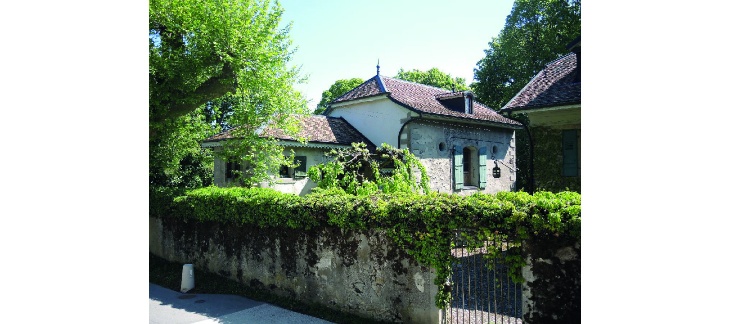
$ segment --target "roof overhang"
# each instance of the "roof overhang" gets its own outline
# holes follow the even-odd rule
[[[290,147],[311,148],[334,149],[340,149],[347,148],[351,147],[351,144],[340,144],[332,143],[312,142],[302,143],[297,141],[279,140],[278,144],[285,147]]]
[[[582,106],[579,102],[578,104],[564,105],[560,106],[538,107],[534,108],[530,107],[520,107],[503,110],[498,111],[501,113],[505,113],[516,112],[527,114],[534,112],[542,112],[562,110],[578,109]]]
[[[301,143],[301,142],[289,140],[278,140],[277,144],[286,147],[314,148],[331,149],[335,149],[348,148],[352,146],[348,144],[330,143],[314,142]],[[204,142],[200,145],[204,148],[210,148],[221,147],[225,144],[222,143],[229,139],[223,139],[223,140]]]
[[[529,126],[543,126],[555,128],[579,128],[581,123],[581,112],[580,105],[564,105],[566,106],[548,107],[538,109],[520,110],[513,112],[527,115],[530,121]]]
[[[467,125],[478,126],[483,126],[501,128],[510,129],[514,130],[524,128],[520,125],[507,124],[485,120],[459,117],[442,115],[425,113],[421,113],[420,118],[425,120],[444,121],[453,122]]]

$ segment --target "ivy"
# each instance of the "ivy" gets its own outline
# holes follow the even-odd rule
[[[336,227],[348,230],[374,228],[384,231],[392,241],[419,262],[434,267],[436,274],[434,282],[439,288],[435,303],[441,309],[450,302],[448,279],[454,259],[450,250],[457,245],[471,251],[484,248],[487,258],[500,258],[507,267],[509,276],[516,282],[522,282],[521,268],[525,265],[521,243],[536,237],[560,237],[580,240],[581,195],[573,192],[538,192],[532,195],[522,192],[501,192],[493,195],[480,193],[465,197],[452,194],[436,193],[420,194],[404,191],[386,192],[381,190],[369,195],[359,195],[347,192],[347,188],[335,186],[302,197],[264,188],[226,188],[210,187],[193,190],[172,199],[173,192],[150,192],[150,215],[154,217],[178,217],[193,221],[210,221],[256,226],[261,228],[282,227],[297,229],[308,229],[322,227]],[[358,188],[367,188],[359,184]]]
[[[429,178],[425,168],[415,156],[406,149],[397,149],[385,143],[380,147],[375,149],[375,153],[370,152],[365,143],[353,143],[351,148],[340,150],[333,150],[325,154],[333,160],[331,162],[310,167],[307,174],[309,178],[316,182],[318,186],[316,190],[326,190],[340,188],[346,193],[358,196],[371,195],[377,193],[393,193],[398,192],[429,193]]]

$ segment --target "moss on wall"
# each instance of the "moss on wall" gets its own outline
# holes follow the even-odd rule
[[[310,229],[294,229],[282,227],[260,227],[213,221],[191,221],[176,217],[161,217],[159,226],[163,229],[159,234],[163,252],[159,256],[170,261],[192,263],[198,268],[247,285],[283,298],[288,298],[306,303],[321,304],[338,311],[342,311],[379,321],[388,321],[418,323],[437,318],[438,311],[433,303],[436,287],[432,285],[425,291],[418,289],[412,278],[416,273],[430,279],[430,269],[422,266],[390,240],[384,232],[376,230],[351,230],[328,226],[320,226]]]
[[[530,134],[534,143],[535,155],[534,166],[535,170],[534,174],[535,178],[535,191],[547,191],[556,192],[568,190],[580,193],[581,181],[580,177],[566,177],[562,176],[562,130],[539,126],[534,126],[530,128]],[[530,178],[530,137],[524,129],[515,131],[516,143],[517,167],[519,171],[517,175],[517,180],[516,185],[518,190],[528,191]],[[527,122],[526,117],[515,118],[523,122]],[[578,142],[580,148],[580,139]]]
[[[580,242],[576,243],[574,239],[539,236],[533,236],[523,247],[523,253],[532,260],[530,268],[533,277],[525,282],[531,293],[529,305],[523,309],[523,318],[528,323],[580,323],[580,296]]]

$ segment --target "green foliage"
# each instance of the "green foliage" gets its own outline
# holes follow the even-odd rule
[[[562,130],[539,126],[537,127],[530,127],[530,131],[535,142],[540,144],[535,146],[534,162],[535,168],[535,183],[538,190],[551,191],[555,192],[565,190],[581,192],[580,177],[568,177],[562,176]]]
[[[352,78],[350,79],[345,79],[337,80],[329,89],[322,92],[322,98],[318,104],[316,109],[312,114],[322,114],[326,109],[328,104],[356,87],[364,82],[361,78]]]
[[[470,90],[469,86],[466,86],[465,79],[458,77],[454,77],[441,71],[436,68],[432,68],[426,71],[421,71],[416,69],[405,71],[401,68],[396,74],[395,78],[407,81],[428,85],[448,90],[452,90],[452,88],[458,91]]]
[[[511,242],[487,245],[487,256],[504,258],[513,280],[522,281],[520,269],[525,263],[520,251],[520,242],[537,237],[560,237],[580,240],[581,195],[573,192],[538,192],[532,195],[522,192],[502,192],[494,195],[478,194],[466,197],[438,193],[420,194],[401,192],[387,194],[380,192],[365,197],[346,193],[340,188],[322,190],[303,197],[260,188],[225,188],[210,187],[192,190],[171,200],[171,192],[150,192],[150,214],[155,217],[180,217],[192,221],[208,221],[257,226],[261,228],[280,227],[308,229],[329,226],[350,230],[373,228],[384,230],[397,246],[402,248],[419,262],[432,266],[436,271],[434,282],[440,288],[436,298],[436,305],[443,308],[449,301],[450,295],[445,288],[454,258],[450,252],[456,241],[466,249],[484,248],[484,241],[491,240]]]
[[[430,189],[428,176],[425,168],[415,156],[406,149],[401,150],[384,143],[371,154],[365,143],[353,143],[351,148],[340,150],[333,150],[325,154],[333,159],[330,162],[310,167],[308,171],[308,177],[319,184],[317,190],[338,189],[349,194],[360,195],[368,195],[380,192],[386,193],[403,192],[428,193]],[[418,175],[414,174],[417,168]]]
[[[581,9],[580,0],[516,0],[500,34],[489,42],[489,47],[485,52],[486,56],[478,62],[475,71],[475,82],[472,86],[480,102],[494,108],[501,108],[515,95],[548,63],[567,53],[566,46],[581,34]]]
[[[202,185],[207,185],[212,177],[212,157],[209,152],[201,150],[199,143],[208,136],[213,135],[215,130],[206,122],[201,109],[197,109],[195,112],[173,120],[163,121],[155,136],[150,136],[149,143],[149,178],[151,186],[159,186],[193,188],[197,181]]]
[[[307,113],[304,97],[293,88],[293,84],[299,81],[298,70],[287,66],[291,56],[289,26],[279,29],[282,11],[278,3],[265,0],[220,1],[190,0],[151,0],[149,4],[149,91],[150,177],[157,179],[164,175],[173,177],[183,157],[199,149],[201,140],[224,128],[239,126],[246,141],[240,141],[257,152],[265,151],[267,156],[277,154],[270,147],[270,141],[253,135],[256,129],[266,124],[289,130],[292,122],[287,116]],[[249,159],[254,164],[275,163],[279,160]],[[254,166],[253,171],[265,170],[266,166]]]

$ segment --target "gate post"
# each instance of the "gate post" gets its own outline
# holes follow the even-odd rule
[[[524,323],[580,323],[580,242],[570,238],[554,237],[537,237],[523,243],[523,253],[526,263],[522,270],[522,274],[525,280],[523,284],[523,317]]]

